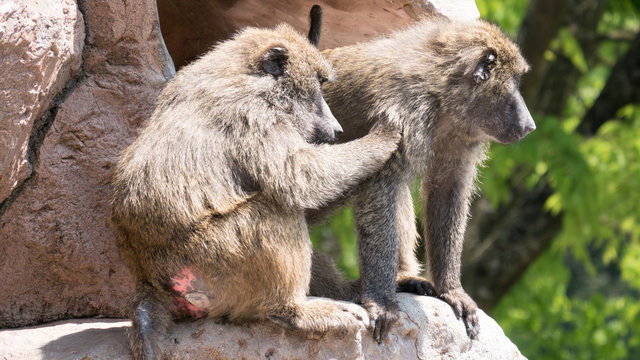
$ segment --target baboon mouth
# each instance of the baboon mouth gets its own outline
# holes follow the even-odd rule
[[[317,128],[309,142],[316,145],[326,144],[330,144],[334,143],[337,139],[336,137],[328,134]]]

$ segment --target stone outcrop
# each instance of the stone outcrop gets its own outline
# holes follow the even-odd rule
[[[73,1],[39,0],[35,1],[2,3],[4,26],[17,25],[12,28],[25,33],[3,34],[13,45],[2,44],[3,62],[5,51],[13,55],[2,68],[8,75],[0,80],[13,110],[3,114],[2,124],[11,126],[9,137],[10,145],[30,134],[29,146],[31,173],[22,171],[25,182],[16,189],[11,178],[8,185],[3,174],[2,189],[15,189],[0,205],[0,304],[0,327],[13,327],[66,318],[98,315],[119,316],[127,294],[132,291],[132,281],[116,250],[114,236],[107,225],[108,204],[111,194],[109,180],[120,151],[134,139],[136,130],[150,113],[154,100],[166,81],[172,76],[173,66],[161,39],[155,0],[144,0],[131,7],[122,1],[80,1],[80,10]],[[29,130],[29,121],[38,128]],[[9,174],[16,173],[10,166]]]
[[[359,332],[345,335],[331,334],[309,338],[268,323],[259,323],[241,326],[219,324],[209,320],[179,323],[173,326],[165,342],[166,350],[172,357],[186,360],[195,359],[400,359],[485,359],[524,359],[516,347],[508,340],[496,322],[480,311],[480,325],[482,330],[477,340],[471,340],[467,337],[462,322],[456,319],[449,305],[434,298],[399,293],[401,318],[391,331],[388,338],[379,346],[363,327]],[[71,320],[38,327],[0,331],[0,359],[129,359],[125,330],[131,325],[128,321],[109,320]],[[358,309],[366,318],[364,309]]]
[[[308,32],[309,10],[313,4],[319,4],[323,7],[324,17],[320,48],[325,49],[352,44],[386,34],[392,29],[400,28],[414,20],[426,11],[434,11],[445,15],[453,19],[466,20],[479,18],[479,14],[474,0],[431,0],[427,1],[367,0],[333,1],[301,0],[290,1],[272,0],[206,1],[186,2],[182,1],[158,0],[158,5],[163,35],[167,46],[177,68],[194,59],[218,41],[227,38],[238,29],[245,26],[274,26],[281,22],[287,22],[303,33]]]
[[[60,93],[69,80],[79,73],[85,34],[83,18],[74,0],[61,0],[59,1],[13,1],[3,2],[0,7],[0,204],[32,173],[32,166],[28,155],[29,139],[34,130],[34,125],[48,108],[54,96]],[[35,127],[43,125],[39,123]]]

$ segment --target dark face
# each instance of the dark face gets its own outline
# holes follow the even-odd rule
[[[477,131],[470,132],[491,141],[506,144],[517,142],[537,128],[522,97],[518,88],[520,78],[528,68],[522,59],[504,59],[502,63],[493,52],[485,53],[479,61],[472,75],[472,94],[470,94],[467,115],[469,123],[473,124]],[[508,61],[521,63],[509,64]]]
[[[487,98],[482,98],[476,99],[479,103],[474,106],[476,109],[475,114],[480,117],[475,120],[479,123],[480,131],[492,141],[504,144],[510,144],[519,141],[537,128],[521,95],[517,86],[518,80],[512,79],[513,84],[509,86],[502,85],[508,89],[502,93],[492,93],[487,94]]]
[[[524,138],[531,132],[535,130],[536,126],[518,89],[517,89],[510,95],[505,97],[504,102],[497,108],[493,118],[489,118],[484,123],[483,130],[485,134],[491,137],[494,141],[504,144],[508,144],[516,142]]]
[[[288,94],[289,106],[294,120],[294,124],[306,141],[310,143],[319,144],[335,142],[339,134],[343,131],[341,126],[333,115],[322,95],[321,84],[328,80],[325,76],[326,71],[315,71],[311,66],[305,69],[308,74],[297,74],[297,76],[304,77],[305,81],[289,81],[288,77],[292,76],[293,71],[285,71],[290,60],[286,49],[277,46],[268,51],[262,61],[262,70],[283,84],[284,92]]]

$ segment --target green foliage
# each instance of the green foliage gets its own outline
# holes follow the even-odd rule
[[[527,271],[521,281],[517,283],[492,314],[499,322],[508,336],[517,344],[524,355],[533,359],[567,360],[582,359],[637,359],[640,354],[640,324],[637,320],[640,315],[640,304],[637,300],[637,295],[612,295],[605,293],[594,293],[586,298],[567,295],[567,288],[572,279],[561,252],[551,249],[541,256]],[[637,262],[639,253],[636,251],[634,269],[638,269]]]
[[[347,278],[351,279],[355,279],[359,277],[357,238],[353,216],[353,211],[351,207],[346,207],[334,214],[327,225],[314,227],[310,233],[313,246],[331,254],[337,253],[338,257],[337,265],[344,273]],[[339,249],[328,249],[325,247],[338,244]]]
[[[596,135],[588,139],[576,133],[575,129],[604,86],[614,64],[627,48],[627,38],[640,28],[638,1],[611,0],[598,27],[598,32],[604,36],[590,62],[571,33],[577,29],[562,29],[545,57],[553,62],[553,54],[561,53],[569,59],[582,75],[562,117],[535,117],[539,128],[523,142],[508,146],[493,145],[490,151],[490,159],[482,170],[479,180],[483,193],[495,206],[511,200],[509,190],[513,184],[523,184],[531,188],[546,180],[553,190],[545,205],[548,211],[562,215],[562,229],[551,246],[527,271],[496,308],[493,315],[526,357],[538,359],[623,359],[640,357],[640,304],[638,300],[640,285],[640,179],[640,107],[631,105],[619,110],[615,117],[600,128]],[[509,28],[520,10],[503,6],[511,15],[500,14]],[[578,284],[577,268],[583,268],[590,284]],[[485,1],[499,7],[502,1]],[[573,264],[567,259],[577,259],[579,265]],[[615,275],[605,277],[607,271]]]
[[[529,0],[503,0],[499,1],[493,0],[475,0],[476,4],[480,12],[481,17],[495,23],[499,24],[505,33],[513,35],[517,34],[519,26],[526,11]]]

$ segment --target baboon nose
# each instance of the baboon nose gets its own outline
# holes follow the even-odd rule
[[[532,123],[528,124],[527,125],[525,128],[526,134],[528,134],[537,129],[535,123],[531,122]]]
[[[335,138],[338,138],[343,132],[343,130],[341,129],[336,129],[338,130],[334,130],[334,134]]]

